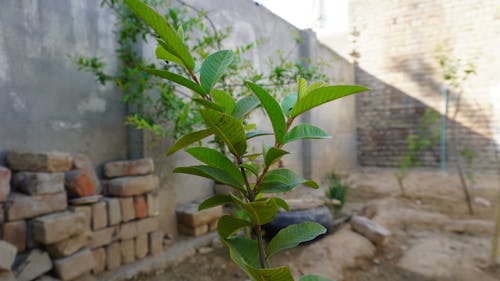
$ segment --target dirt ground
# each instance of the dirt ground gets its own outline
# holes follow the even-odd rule
[[[382,246],[376,247],[363,237],[351,231],[349,226],[315,243],[284,252],[272,265],[288,264],[296,276],[308,273],[315,273],[339,280],[353,281],[446,280],[478,280],[482,281],[500,280],[500,267],[489,267],[489,259],[495,211],[494,203],[500,189],[499,181],[495,174],[479,174],[476,187],[471,190],[473,200],[474,214],[469,215],[457,175],[433,170],[420,170],[412,172],[406,182],[406,197],[401,195],[393,175],[394,169],[362,169],[350,175],[349,180],[353,188],[349,192],[345,212],[359,212],[363,207],[370,206],[377,211],[373,220],[388,228],[392,234],[389,240]],[[136,279],[143,281],[212,281],[243,281],[248,279],[229,259],[225,250],[215,245],[199,249],[203,253],[191,257],[175,266],[151,276],[141,276]]]

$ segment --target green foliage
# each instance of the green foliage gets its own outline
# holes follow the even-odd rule
[[[204,201],[200,206],[200,210],[230,203],[238,206],[240,214],[222,217],[218,224],[217,230],[223,243],[228,247],[231,259],[253,280],[264,281],[294,281],[288,267],[271,267],[270,260],[271,256],[280,251],[310,240],[327,231],[324,227],[315,223],[305,223],[290,226],[280,231],[266,248],[263,240],[261,226],[273,220],[280,209],[288,210],[288,206],[284,200],[277,197],[265,197],[265,193],[280,193],[287,192],[299,185],[319,188],[314,181],[302,178],[289,169],[272,169],[273,164],[290,153],[282,148],[286,142],[306,138],[324,138],[329,137],[320,129],[308,124],[301,124],[291,129],[295,119],[302,113],[327,102],[352,94],[366,90],[359,86],[330,86],[324,83],[314,83],[309,87],[304,79],[298,78],[298,98],[285,100],[280,104],[271,91],[247,80],[245,84],[253,95],[237,99],[233,89],[224,86],[224,80],[240,76],[229,76],[232,72],[231,61],[236,58],[231,51],[216,51],[211,54],[205,54],[199,73],[192,71],[199,59],[184,52],[188,47],[179,45],[187,31],[174,33],[175,28],[162,26],[168,25],[167,21],[161,19],[154,11],[137,0],[124,0],[140,17],[149,17],[146,21],[160,36],[159,44],[163,49],[157,52],[161,58],[171,58],[175,62],[181,62],[187,71],[174,76],[161,71],[151,73],[187,87],[200,94],[189,99],[198,105],[195,109],[201,116],[204,129],[180,138],[168,152],[172,153],[197,142],[211,135],[223,145],[221,152],[205,146],[192,147],[185,150],[204,165],[174,168],[174,172],[194,175],[211,179],[234,188],[237,195],[216,195]],[[255,124],[246,124],[245,116],[259,106],[263,108],[273,127],[274,145],[263,144],[263,153],[247,154],[249,148],[248,139],[262,135],[269,134],[258,131]],[[316,276],[306,276],[300,280],[329,280]],[[239,236],[239,232],[249,233],[251,228],[252,236]],[[226,147],[229,153],[223,153]]]
[[[339,213],[346,203],[346,199],[347,193],[350,187],[344,180],[341,176],[334,172],[332,172],[328,177],[328,188],[326,192],[326,195],[328,198],[337,200],[341,203],[333,206],[335,213]]]

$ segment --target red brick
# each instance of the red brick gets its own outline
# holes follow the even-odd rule
[[[124,161],[119,161],[107,163],[104,168],[104,170],[106,177],[110,178],[126,176],[131,176],[144,175],[151,174],[154,169],[154,162],[150,157],[145,159],[134,160]]]
[[[96,193],[99,193],[98,194],[102,192],[102,187],[100,182],[96,174],[94,166],[91,161],[89,157],[83,154],[78,154],[73,157],[73,167],[76,169],[85,170],[88,175],[91,181],[93,181],[96,188]]]
[[[144,196],[135,196],[134,199],[134,204],[135,214],[136,218],[140,219],[145,218],[148,216],[148,208],[146,200]]]
[[[65,184],[69,197],[73,198],[78,197],[82,197],[91,196],[96,194],[96,181],[92,177],[91,173],[87,170],[81,169],[75,169],[65,173]]]

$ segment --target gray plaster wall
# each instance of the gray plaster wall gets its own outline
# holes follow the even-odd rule
[[[58,150],[72,152],[81,152],[89,155],[97,165],[115,159],[123,159],[126,155],[126,130],[123,124],[125,108],[120,102],[120,96],[114,88],[98,86],[92,75],[78,71],[76,66],[68,56],[78,54],[105,57],[110,63],[111,70],[117,64],[113,59],[115,44],[113,33],[114,20],[111,13],[100,7],[100,0],[76,1],[48,0],[44,1],[30,0],[21,1],[3,1],[0,13],[0,157],[1,164],[5,150],[16,149],[45,151],[46,150]]]

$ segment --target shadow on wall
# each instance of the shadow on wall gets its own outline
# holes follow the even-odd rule
[[[429,106],[421,101],[409,95],[398,88],[382,81],[373,75],[365,71],[355,64],[355,77],[357,84],[364,85],[372,89],[368,93],[356,96],[356,111],[358,143],[358,163],[362,166],[398,167],[401,158],[407,150],[406,138],[411,132],[415,132],[417,126],[426,110]],[[477,132],[476,127],[472,128],[446,118],[446,161],[452,164],[456,159],[455,155],[450,155],[450,128],[455,127],[458,149],[472,149],[476,155],[474,163],[474,168],[487,169],[493,167],[495,162],[493,143],[493,139]],[[429,91],[420,95],[436,99],[441,98],[438,90],[440,84],[436,81],[429,78],[433,73],[426,72],[430,67],[422,67],[417,71],[413,71],[402,61],[397,61],[394,67],[408,75],[417,83],[424,81],[428,86]],[[479,126],[489,126],[490,119],[486,113],[474,110],[478,106],[463,99],[461,115],[465,115],[469,123]],[[439,167],[441,158],[439,144],[425,152],[422,158],[423,165],[429,167]],[[451,93],[448,106],[448,116],[451,117],[454,110],[454,101],[456,94]]]

